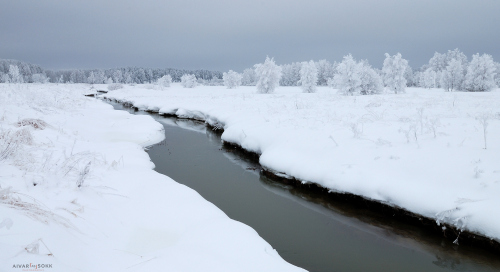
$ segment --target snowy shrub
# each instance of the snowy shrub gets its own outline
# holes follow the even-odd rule
[[[407,82],[405,76],[405,72],[408,66],[408,61],[402,58],[401,54],[397,53],[396,55],[392,56],[386,53],[384,62],[382,70],[383,76],[383,82],[385,86],[395,93],[401,93],[405,91],[406,86]]]
[[[359,76],[361,81],[360,90],[360,94],[365,95],[376,94],[382,92],[383,88],[382,79],[372,67],[365,61],[361,61],[359,64]]]
[[[170,86],[172,82],[172,77],[168,74],[167,74],[157,80],[157,84],[160,88],[162,90],[166,87],[170,87]]]
[[[282,68],[276,64],[272,58],[266,57],[264,64],[255,64],[255,70],[258,80],[256,85],[259,93],[272,93],[279,83],[281,76]]]
[[[213,75],[211,79],[205,82],[207,83],[204,83],[208,86],[224,86],[224,82],[223,79],[219,78],[217,75]]]
[[[286,64],[281,66],[282,70],[282,74],[279,83],[282,86],[299,86],[300,84],[299,82],[301,77],[300,72],[302,65],[303,64],[299,62],[295,62],[291,64]]]
[[[107,89],[111,91],[114,90],[122,89],[123,87],[124,86],[120,83],[112,83],[114,84],[109,84],[107,87]]]
[[[49,78],[46,75],[38,73],[32,75],[32,79],[33,83],[40,83],[44,84],[49,82]]]
[[[310,60],[312,61],[302,63],[300,71],[300,80],[299,82],[304,92],[308,93],[312,93],[316,92],[316,88],[318,79],[318,71],[314,62],[314,61]]]
[[[191,74],[184,74],[181,78],[181,85],[185,88],[193,88],[197,86],[197,83],[195,75]]]
[[[225,86],[229,89],[231,89],[239,87],[241,84],[242,79],[242,75],[238,73],[231,70],[227,73],[223,72],[223,76],[224,86]]]
[[[382,91],[382,81],[379,76],[366,61],[357,62],[350,54],[343,58],[343,60],[337,67],[337,72],[334,77],[333,81],[329,82],[329,85],[333,85],[338,88],[341,93],[345,95],[353,95],[360,94],[365,95],[378,93]]]
[[[242,85],[245,86],[255,86],[257,81],[256,76],[255,70],[251,68],[250,68],[243,70],[242,79]]]
[[[494,80],[496,72],[496,68],[491,55],[483,54],[481,57],[479,54],[475,54],[472,59],[467,69],[467,73],[465,77],[465,83],[464,83],[466,91],[476,92],[481,91],[479,92],[489,91],[497,86],[496,85]]]
[[[108,84],[113,84],[114,82],[112,78],[110,77],[108,77],[105,83]]]

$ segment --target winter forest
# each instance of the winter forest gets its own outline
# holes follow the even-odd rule
[[[363,95],[379,93],[386,89],[394,93],[403,92],[406,87],[441,88],[447,91],[460,91],[481,92],[488,91],[500,85],[500,63],[494,61],[491,55],[485,54],[474,54],[470,59],[457,48],[444,53],[436,53],[429,59],[428,63],[418,68],[412,68],[401,54],[391,55],[387,54],[381,69],[372,67],[367,60],[357,60],[351,55],[344,56],[341,62],[324,60],[303,62],[295,62],[288,64],[277,65],[272,58],[268,57],[264,63],[258,64],[239,73],[230,70],[226,73],[206,70],[157,69],[133,67],[109,69],[75,70],[53,70],[45,69],[37,65],[15,60],[0,60],[0,82],[7,83],[78,83],[101,84],[157,84],[161,87],[168,87],[170,82],[181,82],[183,87],[192,88],[197,85],[236,87],[241,86],[257,86],[258,91],[264,93],[271,92],[277,86],[301,86],[304,92],[315,92],[315,86],[328,86],[339,89],[341,93],[348,95],[359,94]]]

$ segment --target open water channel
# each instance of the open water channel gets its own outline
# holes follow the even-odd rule
[[[272,245],[286,261],[311,271],[500,271],[500,256],[480,249],[454,244],[438,235],[428,233],[420,228],[391,219],[371,211],[346,204],[333,202],[324,196],[275,182],[261,175],[259,165],[237,150],[223,147],[219,134],[206,127],[204,123],[189,120],[165,117],[155,114],[150,115],[165,126],[166,137],[164,141],[149,148],[148,153],[156,166],[155,170],[172,178],[176,181],[192,188],[223,211],[231,218],[251,226],[268,242]],[[136,114],[150,114],[143,112],[136,112],[117,103],[111,103],[116,109],[127,110]]]

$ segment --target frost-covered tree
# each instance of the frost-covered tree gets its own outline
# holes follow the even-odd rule
[[[304,92],[308,93],[312,93],[316,92],[318,79],[318,71],[316,67],[315,62],[311,60],[311,61],[302,63],[300,71],[300,80],[299,82]]]
[[[9,75],[10,79],[9,82],[12,83],[22,83],[24,82],[23,78],[20,73],[19,70],[18,66],[14,65],[10,65],[9,68]]]
[[[468,62],[466,55],[458,49],[448,50],[448,52],[443,54],[435,52],[434,56],[430,59],[428,65],[424,65],[421,70],[425,71],[429,69],[435,72],[436,80],[432,87],[440,87],[448,89],[449,85],[445,86],[441,84],[448,84],[449,74],[448,67],[452,61],[459,62],[462,67],[463,71],[463,76],[465,76],[465,72],[467,68]],[[453,89],[459,90],[464,86],[457,86]],[[427,76],[430,76],[432,73],[428,72]],[[456,68],[457,64],[455,62],[454,67]],[[429,88],[429,84],[425,87]],[[422,86],[426,84],[421,84]]]
[[[386,53],[384,62],[382,70],[383,76],[383,81],[385,86],[396,93],[401,93],[405,91],[407,81],[404,76],[406,70],[408,66],[408,61],[402,58],[401,54],[397,53],[396,55],[392,56]]]
[[[157,80],[157,84],[162,91],[165,87],[170,87],[170,86],[172,82],[172,77],[169,75],[164,75],[164,76],[160,78]]]
[[[367,61],[361,61],[358,65],[359,73],[359,77],[361,81],[360,90],[360,94],[365,95],[374,94],[379,93],[383,91],[383,87],[382,80],[378,73],[369,65]]]
[[[442,71],[441,78],[441,87],[448,91],[461,90],[463,85],[464,75],[464,69],[462,65],[462,61],[457,59],[451,59],[448,64],[448,65],[444,71]]]
[[[258,79],[256,84],[258,92],[263,93],[272,93],[279,83],[281,76],[282,71],[281,67],[275,64],[273,58],[266,57],[265,63],[255,65],[255,71]]]
[[[248,68],[244,70],[242,76],[242,85],[245,86],[255,86],[257,81],[255,70],[251,68]]]
[[[223,76],[224,86],[225,86],[229,89],[233,89],[239,87],[241,84],[242,79],[242,75],[234,71],[230,70],[226,73],[224,71]]]
[[[317,85],[322,86],[326,86],[328,83],[328,79],[333,78],[335,74],[335,66],[326,60],[321,60],[315,63],[318,71],[318,81]]]
[[[441,71],[445,69],[447,65],[446,62],[447,57],[446,54],[442,54],[437,52],[435,52],[433,57],[429,60],[429,68],[436,72]]]
[[[337,66],[336,73],[333,79],[334,86],[338,88],[341,93],[345,95],[352,95],[357,94],[361,92],[361,85],[362,85],[359,66],[355,59],[350,55],[344,56],[343,61]]]
[[[195,75],[191,74],[184,74],[181,78],[181,85],[185,88],[193,88],[197,86],[197,80]]]
[[[497,86],[494,80],[496,72],[496,68],[492,56],[487,54],[480,55],[475,53],[467,69],[467,73],[465,79],[464,85],[466,90],[469,91],[475,92],[482,91],[480,92],[489,91]]]
[[[447,55],[446,53],[446,58],[445,62],[446,66],[444,70],[446,70],[451,61],[454,60],[458,61],[464,69],[466,68],[468,64],[468,60],[466,55],[457,48],[453,50],[448,50]]]

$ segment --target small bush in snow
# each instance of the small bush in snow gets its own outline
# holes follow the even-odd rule
[[[191,74],[184,74],[181,78],[181,85],[185,88],[193,88],[197,86],[197,83],[195,75]]]
[[[279,83],[282,73],[282,68],[276,64],[272,58],[266,57],[266,61],[262,64],[258,64],[254,65],[256,74],[258,80],[256,85],[259,93],[272,93]]]
[[[233,89],[239,87],[241,84],[242,79],[242,75],[238,73],[231,70],[227,73],[224,72],[223,75],[224,86],[225,86],[229,89]]]
[[[122,89],[123,87],[124,86],[120,83],[112,83],[114,84],[109,84],[107,87],[107,89],[111,91],[114,90]]]
[[[312,93],[316,92],[316,88],[318,80],[318,71],[314,62],[314,61],[310,60],[312,61],[302,63],[300,71],[300,80],[299,82],[304,92],[308,93]]]
[[[167,87],[171,87],[170,86],[172,82],[172,77],[168,74],[167,74],[157,80],[157,84],[161,90],[162,90]]]

